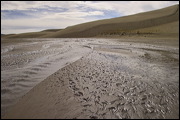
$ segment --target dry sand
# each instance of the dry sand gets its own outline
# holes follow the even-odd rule
[[[136,118],[179,118],[179,48],[177,45],[179,40],[174,40],[174,44],[168,45],[167,40],[161,40],[161,45],[155,42],[153,43],[142,42],[143,40],[139,43],[129,39],[125,42],[121,39],[96,39],[78,39],[73,41],[75,44],[74,48],[83,48],[73,54],[79,53],[81,57],[74,62],[71,62],[64,67],[54,73],[38,84],[26,94],[14,105],[10,108],[3,118],[59,118],[63,119],[68,118]],[[72,39],[70,39],[66,42],[72,44]],[[84,54],[79,51],[85,51],[85,50],[89,51]],[[168,39],[169,42],[172,39]]]

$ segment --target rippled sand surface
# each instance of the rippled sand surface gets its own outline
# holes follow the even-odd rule
[[[89,49],[82,45],[87,41],[85,40],[80,40],[81,42],[77,42],[80,41],[76,39],[14,39],[16,40],[13,39],[9,40],[2,40],[1,45],[1,100],[2,98],[1,105],[2,113],[10,106],[14,104],[21,97],[36,85],[47,77],[68,64],[77,60],[90,51]]]
[[[31,40],[32,45],[31,44],[15,46],[3,46],[4,52],[1,52],[1,61],[2,76],[1,80],[2,86],[1,99],[2,97],[1,108],[5,109],[19,99],[23,95],[24,95],[13,107],[9,107],[9,111],[5,114],[4,118],[93,118],[124,118],[179,118],[179,48],[177,47],[143,43],[131,42],[118,42],[118,40],[98,39],[58,39],[50,40],[48,39]],[[35,50],[35,48],[37,53],[31,52]],[[35,85],[41,81],[41,84]],[[29,92],[25,94],[28,90]]]

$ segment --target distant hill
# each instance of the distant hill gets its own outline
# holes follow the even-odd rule
[[[42,32],[56,32],[61,30],[63,29],[49,29],[41,31]]]
[[[71,26],[64,29],[56,30],[46,30],[39,32],[27,33],[19,34],[8,36],[6,37],[15,38],[23,37],[27,38],[27,37],[31,38],[35,37],[52,38],[65,38],[82,37],[111,36],[123,36],[128,35],[159,34],[179,34],[179,5],[175,5],[173,6],[167,7],[165,8],[147,12],[137,14],[128,16],[120,17],[109,19],[100,20]]]
[[[2,37],[4,38],[37,38],[42,36],[45,35],[51,34],[53,32],[54,33],[63,29],[46,29],[48,30],[44,30],[39,32],[31,32],[27,33],[15,34],[9,34],[5,36]]]

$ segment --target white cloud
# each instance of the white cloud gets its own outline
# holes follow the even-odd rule
[[[94,2],[90,2],[87,4],[83,4],[87,7],[88,7],[99,10],[110,10],[118,12],[121,15],[128,15],[135,14],[141,12],[149,11],[162,8],[177,4],[179,4],[179,2],[177,1],[110,1],[112,2],[108,1],[98,1],[100,2],[92,3]]]
[[[79,1],[1,1],[1,10],[27,10],[33,8],[44,8],[53,7],[66,8],[70,8],[70,9],[78,7],[80,4],[81,6],[81,2]]]
[[[100,15],[104,15],[104,13],[100,11],[85,12],[75,11],[77,12],[68,12],[56,13],[53,15],[48,15],[43,18],[52,18],[50,19],[54,18],[56,19],[59,18],[64,18],[69,19],[78,18],[78,19],[83,17],[92,16]]]
[[[28,19],[27,18],[23,19],[11,19],[1,20],[2,27],[1,28],[2,33],[6,34],[13,33],[21,33],[28,32],[29,29],[29,32],[36,31],[40,31],[46,29],[58,29],[67,28],[65,27],[70,26],[78,24],[95,20],[98,20],[93,18],[92,19],[88,19],[80,17],[70,18],[66,17],[68,18],[54,15],[56,16],[50,16],[49,18],[43,17],[38,19],[34,18]]]
[[[99,2],[89,1],[84,2],[80,1],[1,1],[1,10],[25,10],[33,8],[46,8],[51,7],[66,8],[70,10],[81,9],[77,7],[80,7],[81,5],[82,9],[86,9],[89,8],[99,10],[116,10],[120,12],[121,13],[123,12],[128,13],[128,11],[135,11],[134,12],[134,13],[145,10],[149,10],[150,9],[143,7],[146,6],[153,6],[150,8],[156,9],[161,8],[172,5],[177,4],[179,4],[179,1],[97,1]],[[129,12],[131,13],[133,12]]]
[[[163,1],[130,1],[130,2],[122,4],[116,5],[114,5],[115,9],[117,9],[119,13],[121,13],[123,15],[127,15],[136,14],[136,13],[149,11],[162,8],[170,6],[178,3],[179,2]]]

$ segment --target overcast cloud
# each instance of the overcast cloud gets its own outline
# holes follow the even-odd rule
[[[69,26],[86,22],[102,19],[124,16],[148,11],[162,8],[176,4],[179,4],[179,1],[1,1],[1,31],[3,34],[16,33],[30,32],[35,31],[40,31],[46,29],[60,29]]]

